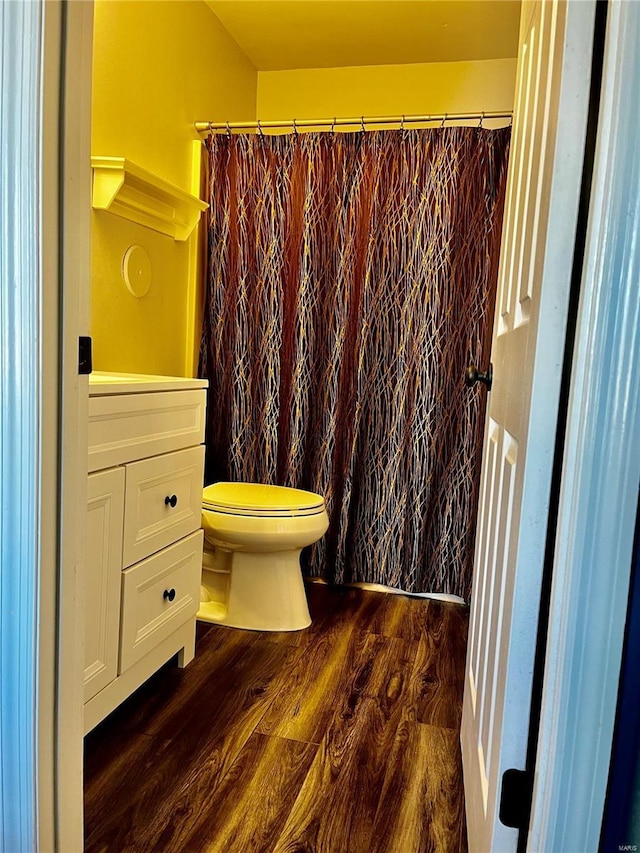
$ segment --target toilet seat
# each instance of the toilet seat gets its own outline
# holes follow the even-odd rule
[[[227,515],[267,518],[278,518],[319,515],[325,511],[325,502],[323,496],[308,491],[286,487],[252,483],[243,483],[219,482],[206,487],[203,491],[203,510],[220,513]]]

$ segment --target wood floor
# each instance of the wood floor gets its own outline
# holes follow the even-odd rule
[[[409,853],[420,851],[466,852],[459,732],[468,610],[462,606],[369,591],[312,584],[307,587],[313,624],[303,632],[271,634],[200,625],[196,659],[183,671],[168,665],[85,738],[85,819],[86,851],[216,851],[230,853]]]

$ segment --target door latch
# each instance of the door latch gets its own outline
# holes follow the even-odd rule
[[[78,359],[78,375],[84,375],[91,374],[92,370],[92,339],[88,336],[79,336]]]
[[[528,829],[533,791],[533,781],[532,774],[525,770],[512,769],[505,770],[502,780],[499,815],[500,821],[506,826],[523,830]]]

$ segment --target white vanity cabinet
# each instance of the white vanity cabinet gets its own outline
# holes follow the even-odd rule
[[[193,658],[195,649],[195,617],[199,606],[203,535],[200,528],[203,479],[206,381],[141,375],[95,373],[90,376],[87,559],[85,574],[85,733],[89,731],[175,653],[182,667]]]

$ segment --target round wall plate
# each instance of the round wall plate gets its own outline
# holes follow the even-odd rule
[[[145,250],[140,245],[132,245],[126,251],[123,257],[122,268],[122,274],[128,290],[136,298],[142,298],[147,294],[150,288],[152,279],[152,272],[151,261]]]

